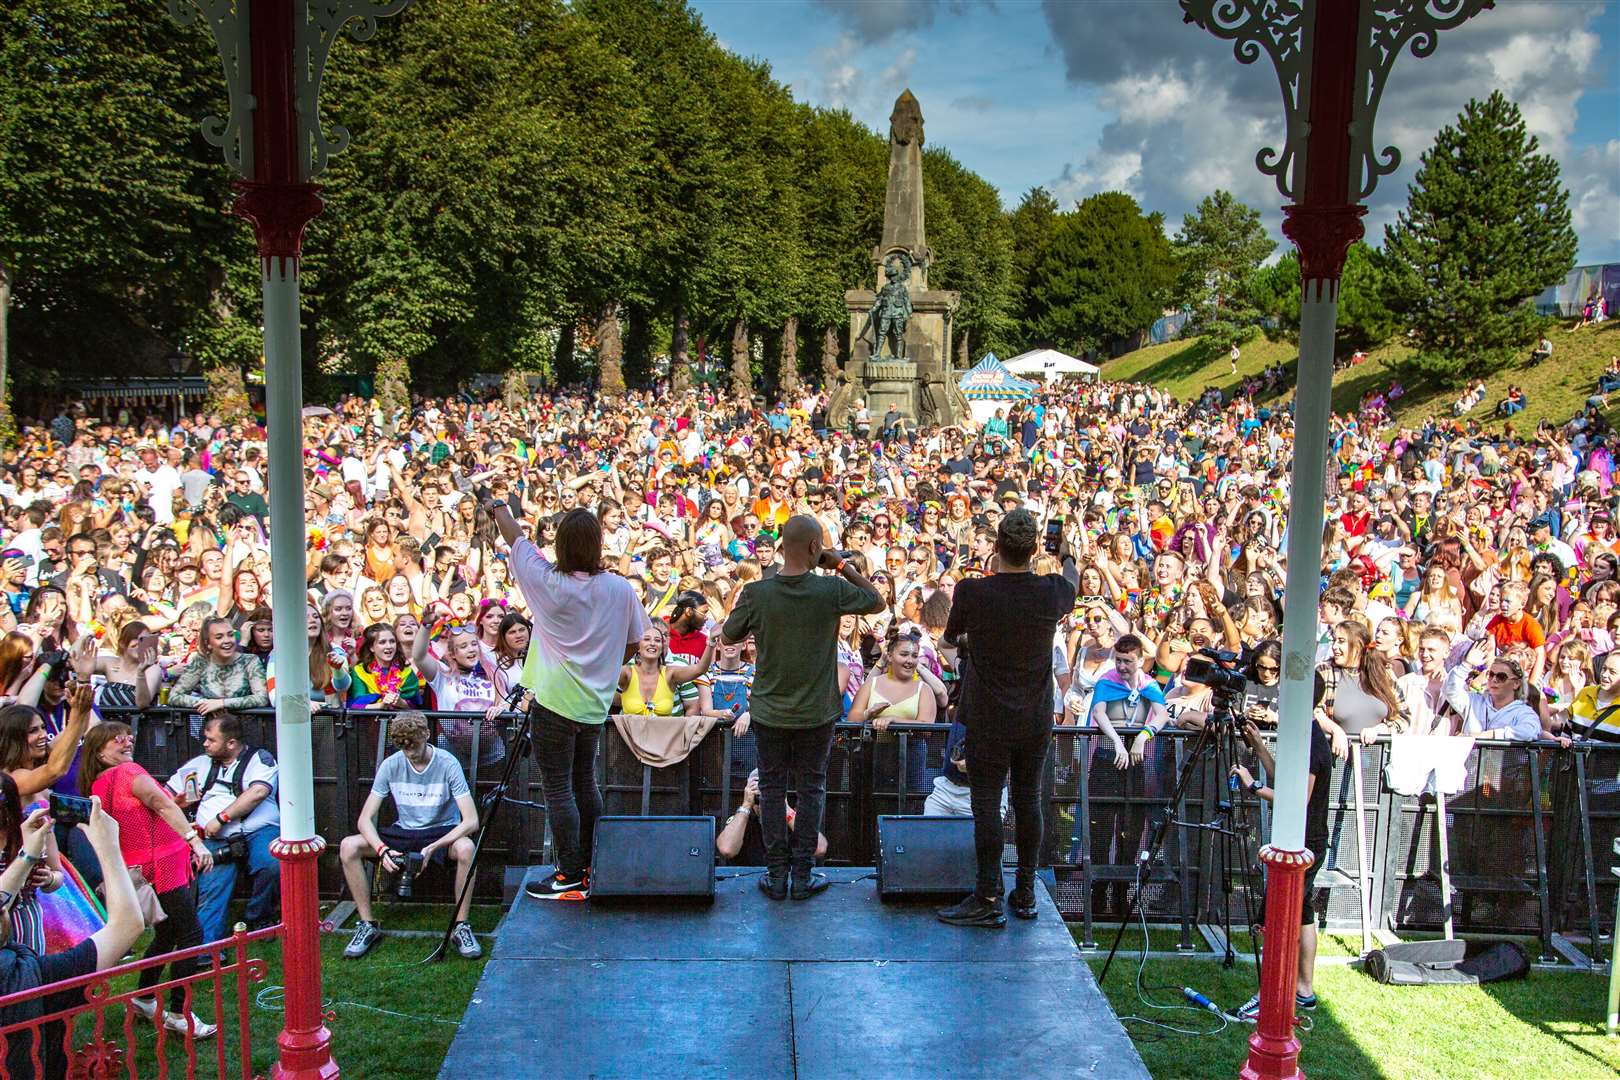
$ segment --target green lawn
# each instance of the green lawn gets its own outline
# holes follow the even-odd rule
[[[1513,421],[1515,431],[1531,431],[1542,418],[1561,424],[1580,411],[1588,397],[1595,392],[1597,376],[1611,357],[1620,355],[1620,320],[1611,320],[1601,326],[1568,332],[1574,321],[1563,322],[1549,333],[1554,346],[1554,359],[1532,368],[1516,364],[1487,377],[1487,402],[1467,415],[1499,430],[1490,412],[1510,384],[1520,385],[1529,398],[1529,407]],[[1196,337],[1135,350],[1104,364],[1103,377],[1112,380],[1146,382],[1169,392],[1180,401],[1191,401],[1212,384],[1230,395],[1244,379],[1275,363],[1283,363],[1291,380],[1298,361],[1297,343],[1259,337],[1242,347],[1237,376],[1231,376],[1226,356],[1210,357]],[[1336,412],[1351,413],[1367,390],[1385,390],[1394,377],[1390,364],[1411,351],[1397,343],[1370,352],[1368,362],[1335,375],[1333,406]],[[1408,387],[1409,393],[1392,409],[1394,422],[1416,424],[1429,414],[1450,418],[1450,406],[1459,388]],[[1620,423],[1620,395],[1615,395],[1607,412],[1610,421]],[[1291,382],[1276,400],[1285,401],[1292,395]]]
[[[1535,970],[1524,980],[1479,987],[1385,987],[1346,964],[1318,964],[1315,984],[1321,1004],[1310,1016],[1311,1029],[1302,1033],[1301,1068],[1314,1080],[1412,1080],[1510,1077],[1514,1079],[1612,1077],[1620,1070],[1620,1039],[1610,1039],[1602,1032],[1606,982],[1598,975]],[[1168,1034],[1127,1019],[1126,1025],[1154,1078],[1234,1076],[1246,1055],[1251,1026],[1234,1024],[1215,1036],[1201,1037]],[[1159,1004],[1181,1004],[1180,987],[1191,986],[1229,1010],[1237,1008],[1257,989],[1253,964],[1224,970],[1216,958],[1148,959],[1143,983],[1173,988],[1148,995]],[[1135,993],[1137,935],[1129,934],[1103,989],[1120,1017],[1143,1016],[1194,1030],[1212,1030],[1219,1022],[1208,1013],[1181,1011],[1167,1014],[1142,1006]],[[1342,954],[1356,947],[1346,938],[1324,943],[1324,955]],[[1094,972],[1101,973],[1102,958],[1088,958]]]

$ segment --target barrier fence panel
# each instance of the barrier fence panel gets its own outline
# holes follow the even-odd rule
[[[1140,898],[1149,921],[1180,925],[1182,948],[1192,948],[1195,926],[1230,924],[1235,932],[1262,910],[1256,851],[1269,838],[1263,805],[1228,785],[1229,751],[1215,747],[1197,756],[1180,803],[1170,806],[1178,777],[1198,749],[1197,733],[1169,729],[1148,742],[1143,763],[1119,768],[1111,744],[1093,728],[1057,726],[1044,782],[1043,864],[1052,870],[1057,907],[1089,944],[1135,900],[1139,859],[1161,821],[1173,820]],[[1456,925],[1460,930],[1535,934],[1549,950],[1555,933],[1586,942],[1612,932],[1616,884],[1608,854],[1620,829],[1620,747],[1587,743],[1565,751],[1552,744],[1481,743],[1471,753],[1465,787],[1447,803]],[[1328,847],[1314,902],[1329,929],[1360,929],[1363,883],[1371,928],[1430,931],[1443,925],[1433,798],[1400,796],[1384,781],[1387,745],[1361,746],[1361,830],[1357,836],[1355,764],[1337,761],[1330,783]],[[834,731],[823,829],[834,865],[873,865],[879,815],[921,813],[944,768],[948,725],[893,724],[885,733],[841,722]],[[483,901],[501,900],[506,868],[549,862],[543,792],[534,758],[517,750],[520,716],[488,721],[476,714],[429,713],[439,743],[460,760],[483,810],[516,753],[508,804],[486,842],[475,893]],[[748,775],[757,762],[752,732],[737,737],[723,720],[680,763],[645,766],[608,722],[598,765],[606,814],[709,814],[722,821],[741,803]],[[353,830],[382,758],[391,752],[388,712],[322,709],[313,722],[318,820],[330,843],[322,862],[322,894],[334,899],[343,893],[336,841]],[[137,733],[137,760],[161,780],[201,751],[200,719],[188,711],[156,707],[140,713],[107,709],[106,717],[129,720]],[[274,715],[261,709],[243,715],[248,742],[275,752]],[[443,902],[451,898],[451,875],[433,873],[418,883],[416,897]],[[1011,813],[1004,822],[1007,859],[1013,859]],[[1241,747],[1236,753],[1258,776],[1259,764]],[[1138,729],[1123,729],[1127,746]],[[385,801],[383,824],[394,814]]]

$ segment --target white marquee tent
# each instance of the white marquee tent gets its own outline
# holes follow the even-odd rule
[[[1058,381],[1065,375],[1072,374],[1091,379],[1096,378],[1101,371],[1097,366],[1053,349],[1048,348],[1028,351],[1005,362],[1007,370],[1019,376],[1040,377],[1049,383]]]

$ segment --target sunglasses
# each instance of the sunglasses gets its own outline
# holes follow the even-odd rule
[[[1280,672],[1280,666],[1273,664],[1256,664],[1256,669],[1257,673],[1267,673],[1274,674]]]
[[[1491,681],[1504,681],[1513,679],[1514,677],[1511,672],[1506,672],[1493,670],[1488,673],[1488,679]]]

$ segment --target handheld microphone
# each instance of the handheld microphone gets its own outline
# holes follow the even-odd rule
[[[1224,1016],[1223,1010],[1203,994],[1190,987],[1183,987],[1182,992],[1184,997],[1193,1005],[1211,1012],[1218,1016]]]

